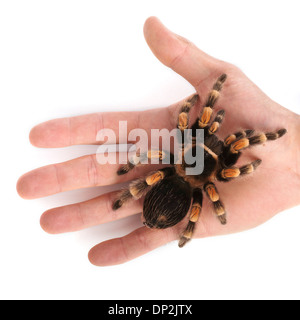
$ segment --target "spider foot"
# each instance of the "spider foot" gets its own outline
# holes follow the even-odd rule
[[[225,214],[218,216],[218,218],[222,225],[226,225],[227,223],[227,221],[226,214]]]
[[[187,238],[183,236],[180,238],[178,245],[180,249],[181,248],[185,246],[187,242],[188,242],[192,239],[191,238]]]

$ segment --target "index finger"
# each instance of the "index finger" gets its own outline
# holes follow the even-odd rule
[[[31,130],[29,138],[31,143],[35,146],[45,148],[55,148],[81,144],[95,144],[97,141],[97,135],[100,130],[106,128],[110,128],[116,132],[118,131],[119,121],[127,121],[129,130],[139,125],[138,120],[141,112],[106,112],[104,113],[96,113],[72,117],[56,119],[44,122],[36,126]]]
[[[110,129],[115,133],[116,139],[116,143],[127,143],[127,141],[120,141],[119,129],[120,121],[126,121],[127,130],[125,139],[127,139],[127,133],[137,128],[146,130],[149,135],[151,128],[164,128],[171,129],[174,125],[175,117],[169,115],[172,114],[168,108],[159,108],[142,111],[122,112],[111,112],[97,113],[67,118],[56,119],[45,122],[38,125],[33,128],[30,133],[30,141],[35,146],[43,148],[54,148],[65,147],[73,145],[88,144],[101,144],[97,139],[97,134],[102,129]]]

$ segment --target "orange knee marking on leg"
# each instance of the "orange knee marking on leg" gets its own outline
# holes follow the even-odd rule
[[[237,137],[233,134],[234,135],[230,135],[230,136],[226,138],[225,143],[226,146],[230,145],[236,138]]]
[[[203,113],[201,117],[201,120],[200,120],[202,124],[207,125],[211,118],[212,112],[212,108],[208,107],[206,107],[203,109]]]
[[[198,125],[201,129],[202,128],[206,127],[206,124],[203,124],[201,121],[201,120],[198,121]]]
[[[178,128],[181,130],[183,130],[187,128],[188,121],[188,117],[187,113],[183,112],[179,114],[179,118],[178,122],[179,122]]]
[[[223,169],[221,173],[221,176],[224,178],[235,178],[239,176],[240,174],[240,170],[237,168],[229,168],[227,169]]]
[[[201,208],[199,204],[194,204],[192,207],[190,217],[189,221],[190,220],[192,222],[197,222],[199,218],[200,214]]]
[[[212,134],[218,130],[220,124],[218,123],[220,122],[213,122],[213,123],[209,129],[209,133]]]
[[[157,158],[161,160],[164,158],[165,154],[163,151],[157,150],[150,150],[147,155],[148,159],[152,159],[156,158],[157,160]]]
[[[219,195],[216,189],[213,185],[208,185],[206,188],[207,193],[212,202],[215,202],[219,200]]]
[[[235,142],[231,145],[230,149],[232,153],[237,153],[237,151],[238,151],[245,148],[249,146],[249,139],[247,138],[243,138]]]
[[[163,172],[159,171],[151,175],[146,178],[146,182],[149,186],[154,184],[163,179],[164,175]]]

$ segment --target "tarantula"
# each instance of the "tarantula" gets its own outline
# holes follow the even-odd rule
[[[130,183],[129,188],[122,190],[113,204],[113,209],[117,210],[126,202],[131,199],[138,199],[145,195],[143,207],[144,224],[150,228],[166,229],[177,224],[190,212],[189,221],[179,240],[179,247],[182,247],[191,239],[202,208],[203,194],[203,189],[212,203],[216,215],[223,225],[227,224],[225,207],[221,200],[214,182],[216,180],[226,182],[246,174],[252,173],[261,163],[260,158],[239,168],[234,166],[239,158],[242,150],[254,145],[263,143],[268,140],[274,140],[281,137],[286,133],[286,129],[281,129],[276,132],[262,133],[257,134],[252,130],[242,130],[230,135],[223,141],[218,139],[215,134],[218,130],[223,120],[225,114],[225,110],[219,110],[212,121],[213,108],[220,95],[221,89],[227,77],[224,73],[218,78],[209,94],[205,104],[198,118],[191,128],[193,133],[193,142],[190,148],[180,148],[182,160],[180,164],[174,162],[174,155],[169,153],[172,165],[151,173],[144,178],[138,179]],[[204,148],[204,171],[199,175],[187,175],[185,170],[188,166],[184,160],[185,151],[195,153],[196,148]],[[178,118],[178,128],[184,137],[184,131],[189,128],[189,112],[199,99],[199,95],[195,94],[183,103]],[[117,175],[125,174],[141,163],[142,159],[146,158],[150,159],[154,158],[165,159],[168,153],[160,150],[155,151],[151,150],[145,154],[137,156],[134,161],[130,161],[119,169]],[[204,144],[197,145],[195,141],[196,129],[204,129]]]

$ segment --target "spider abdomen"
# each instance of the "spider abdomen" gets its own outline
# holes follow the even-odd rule
[[[165,229],[173,226],[180,222],[186,215],[190,207],[192,196],[192,190],[189,184],[181,178],[177,176],[171,176],[161,181],[150,190],[145,197],[143,209],[144,223],[147,226],[151,228]]]

